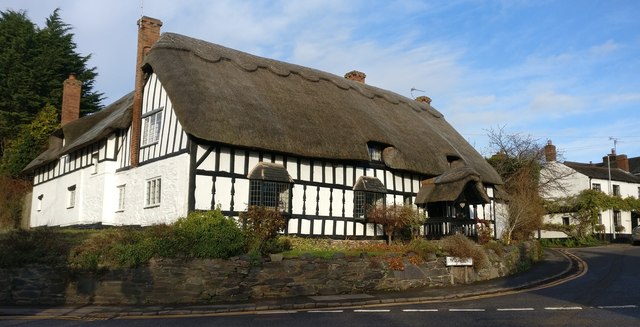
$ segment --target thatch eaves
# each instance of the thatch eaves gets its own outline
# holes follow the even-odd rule
[[[394,93],[317,70],[256,56],[178,34],[164,33],[146,57],[146,67],[157,75],[170,97],[177,116],[186,132],[200,139],[213,142],[315,158],[364,161],[369,161],[367,143],[372,142],[389,145],[383,152],[383,161],[388,167],[433,176],[440,175],[449,169],[448,157],[460,158],[465,165],[476,170],[484,183],[502,184],[500,177],[486,161],[430,104],[418,102]]]

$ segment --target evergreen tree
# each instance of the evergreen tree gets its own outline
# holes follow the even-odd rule
[[[0,159],[0,174],[14,178],[20,177],[22,171],[27,164],[45,150],[48,144],[49,137],[59,126],[58,115],[54,106],[46,105],[36,116],[30,124],[23,127],[16,138],[9,143],[5,151],[5,155]]]
[[[70,26],[61,20],[58,8],[47,18],[44,28],[39,28],[30,21],[24,11],[0,11],[0,157],[4,157],[4,152],[11,140],[17,137],[21,130],[33,120],[40,109],[49,104],[57,108],[58,114],[61,107],[62,89],[63,81],[73,72],[83,81],[81,105],[81,115],[99,110],[103,94],[93,91],[94,80],[97,75],[95,66],[87,69],[86,65],[91,56],[82,56],[77,53]],[[32,158],[24,158],[27,162]]]

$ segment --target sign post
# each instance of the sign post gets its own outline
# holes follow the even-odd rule
[[[465,284],[468,283],[468,267],[473,265],[473,259],[471,258],[467,258],[451,257],[447,256],[446,258],[445,256],[446,262],[446,266],[449,267],[464,267],[464,276]],[[454,282],[454,277],[451,269],[451,283],[453,286]]]

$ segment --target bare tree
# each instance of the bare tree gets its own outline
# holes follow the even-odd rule
[[[544,146],[536,139],[531,136],[517,133],[513,134],[506,133],[503,126],[496,129],[489,129],[488,134],[491,148],[495,154],[488,161],[502,177],[507,195],[506,201],[508,205],[501,209],[504,222],[503,240],[508,244],[513,240],[520,240],[530,238],[534,231],[539,229],[543,226],[544,206],[543,198],[552,194],[566,194],[564,179],[570,172],[558,168],[558,164],[545,161]]]

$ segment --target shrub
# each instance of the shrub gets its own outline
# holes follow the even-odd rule
[[[385,205],[379,205],[371,208],[367,213],[367,220],[372,223],[379,224],[382,226],[384,231],[387,236],[387,243],[391,244],[394,235],[400,232],[404,229],[408,230],[413,239],[418,234],[419,228],[424,221],[424,217],[410,205],[400,205],[393,203]]]
[[[479,268],[487,267],[489,263],[488,258],[483,248],[462,234],[455,234],[457,235],[447,236],[440,241],[443,250],[451,256],[463,258],[472,258],[474,267]]]
[[[412,240],[407,246],[407,252],[412,252],[421,257],[427,260],[431,256],[441,254],[441,250],[437,242],[431,241],[426,240],[421,238],[417,238]]]
[[[188,257],[205,258],[226,258],[244,253],[245,245],[245,236],[235,220],[224,216],[219,209],[213,211],[199,212],[192,212],[185,218],[179,219],[175,224],[175,230],[176,240],[180,246],[182,254]]]
[[[267,243],[277,238],[279,232],[286,227],[286,220],[280,211],[262,206],[250,206],[247,211],[240,214],[240,219],[242,223],[242,228],[245,234],[249,251],[256,250],[262,253],[266,253],[265,247]]]
[[[0,267],[16,267],[34,263],[47,264],[56,266],[61,265],[66,265],[69,252],[72,246],[91,232],[89,231],[70,231],[47,228],[39,228],[31,230],[15,230],[3,232],[0,236]]]

